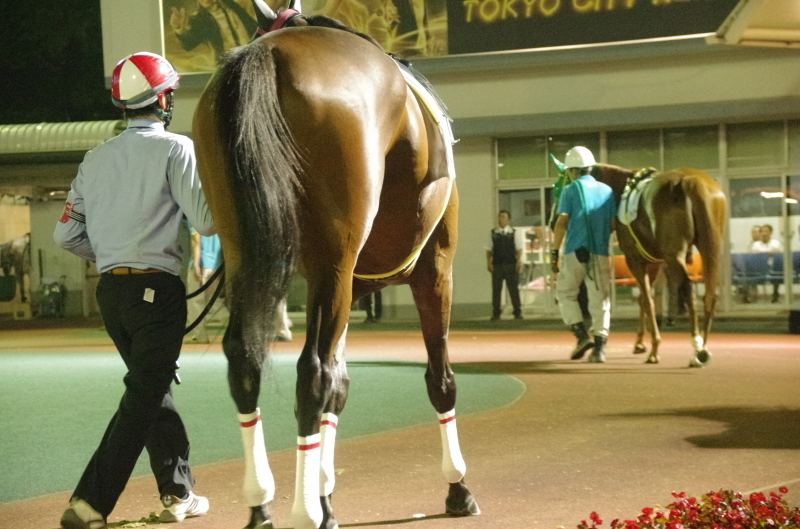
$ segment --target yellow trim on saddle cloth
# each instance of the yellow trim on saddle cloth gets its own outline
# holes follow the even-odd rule
[[[432,229],[412,251],[411,255],[404,260],[401,265],[390,272],[374,274],[354,274],[355,278],[374,281],[387,279],[403,272],[414,265],[418,259],[422,250],[427,243],[435,228],[441,220],[448,205],[455,177],[454,161],[452,152],[453,136],[449,119],[439,107],[435,99],[412,74],[398,66],[412,92],[422,101],[422,105],[438,126],[445,142],[448,173],[448,188],[440,210]]]
[[[663,260],[652,256],[643,246],[639,239],[636,235],[631,225],[631,219],[629,219],[629,209],[626,204],[621,204],[620,209],[624,211],[624,224],[626,225],[640,255],[648,261],[653,263],[662,262]],[[641,183],[645,183],[651,180],[650,175],[658,171],[652,168],[647,168],[639,171],[628,182],[623,193],[621,202],[623,201],[627,202],[634,188]]]

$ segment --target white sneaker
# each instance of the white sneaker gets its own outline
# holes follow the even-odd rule
[[[190,491],[187,499],[181,499],[172,495],[164,495],[161,500],[164,508],[159,517],[161,523],[182,522],[186,517],[193,517],[202,515],[207,513],[209,509],[209,503],[207,497],[198,496]]]
[[[96,511],[84,500],[73,498],[70,502],[67,510],[63,513],[60,524],[63,529],[107,529],[106,523],[102,516]]]

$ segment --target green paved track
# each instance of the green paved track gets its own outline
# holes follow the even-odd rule
[[[122,395],[124,367],[116,352],[102,353],[5,353],[0,356],[0,503],[70,489],[74,486],[97,445]],[[338,439],[428,422],[436,429],[435,413],[427,398],[423,377],[424,363],[358,360],[347,361],[351,382],[350,396],[337,431]],[[201,353],[183,352],[180,373],[184,383],[174,388],[176,404],[186,424],[192,445],[191,462],[196,465],[240,458],[242,453],[235,408],[227,388],[225,359],[221,353]],[[267,447],[270,451],[294,447],[296,430],[293,412],[296,354],[271,356],[272,373],[262,386],[261,406]],[[505,405],[517,399],[525,389],[514,377],[454,365],[458,383],[458,416]],[[133,474],[140,475],[150,472],[145,453]]]

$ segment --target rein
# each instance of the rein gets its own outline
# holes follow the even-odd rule
[[[221,277],[218,285],[212,296],[200,314],[184,331],[184,335],[186,335],[196,328],[208,313],[219,296],[224,285],[224,277]],[[188,300],[193,298],[207,290],[214,281],[224,273],[224,261],[220,267],[216,270],[206,283],[205,283],[193,293],[187,295],[186,298]]]
[[[641,181],[658,171],[652,168],[647,168],[639,171],[631,178],[627,180],[623,195],[625,197],[626,207],[624,208],[625,214],[625,222],[624,223],[627,227],[630,234],[634,241],[635,245],[641,256],[651,263],[661,263],[663,259],[656,258],[649,253],[644,247],[632,228],[631,223],[628,217],[628,209],[627,204],[630,198],[631,192]]]

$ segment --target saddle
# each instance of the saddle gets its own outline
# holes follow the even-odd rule
[[[652,180],[652,175],[658,172],[655,168],[649,167],[637,171],[632,177],[627,180],[626,185],[621,196],[618,211],[618,220],[623,224],[628,225],[636,219],[638,214],[638,206],[642,191],[650,180]]]

